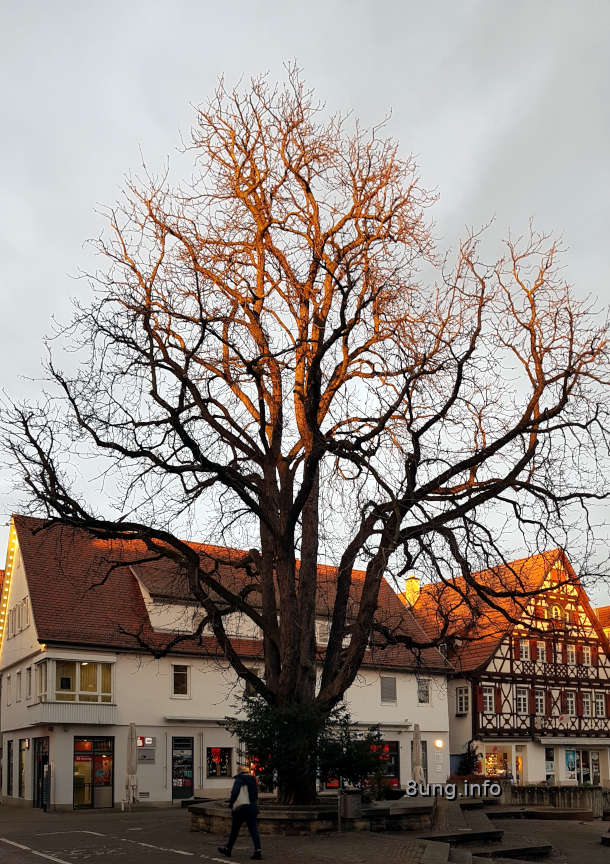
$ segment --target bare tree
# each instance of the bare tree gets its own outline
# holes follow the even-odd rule
[[[208,106],[198,109],[190,147],[194,168],[190,183],[173,186],[167,174],[129,181],[122,201],[107,213],[110,232],[97,243],[106,267],[94,276],[95,300],[79,308],[66,335],[83,359],[75,372],[64,372],[51,360],[48,375],[59,390],[43,407],[16,406],[7,422],[9,446],[39,512],[100,535],[143,539],[150,553],[177,561],[230,663],[266,700],[280,708],[298,703],[329,712],[355,679],[373,628],[378,638],[424,648],[410,636],[375,619],[381,580],[416,569],[445,581],[457,571],[491,607],[502,594],[474,581],[470,573],[506,556],[499,534],[511,530],[533,549],[565,544],[570,525],[586,523],[588,503],[607,494],[601,463],[607,453],[605,391],[608,381],[608,334],[590,304],[575,300],[556,269],[557,245],[532,230],[523,238],[507,240],[505,256],[489,265],[480,260],[481,236],[473,232],[461,243],[454,266],[438,264],[426,211],[435,198],[420,185],[412,158],[400,159],[396,143],[337,116],[328,118],[292,68],[282,89],[259,77],[245,89],[228,92],[222,83]],[[230,590],[171,529],[183,512],[200,515],[204,506],[214,509],[223,528],[257,529],[257,547],[241,559],[246,589]],[[119,519],[93,511],[69,480],[64,454],[78,452],[83,440],[106,459],[109,475],[120,479]],[[247,670],[222,622],[237,610],[263,629],[265,677]],[[317,564],[323,535],[337,567],[330,612],[330,636],[324,656],[316,656],[315,613],[320,586]],[[310,776],[281,791],[286,800],[309,800],[315,787]],[[354,592],[352,571],[356,562],[365,562],[365,576]]]

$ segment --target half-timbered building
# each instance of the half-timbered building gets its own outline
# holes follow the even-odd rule
[[[411,585],[405,599],[432,635],[444,634],[447,656],[456,670],[449,686],[450,749],[452,770],[456,770],[470,741],[476,747],[482,772],[489,776],[511,778],[517,783],[536,782],[568,784],[589,783],[610,786],[610,665],[608,639],[566,555],[558,549],[473,575],[477,583],[486,585],[494,596],[493,603],[484,603],[462,579],[424,586],[417,593]]]

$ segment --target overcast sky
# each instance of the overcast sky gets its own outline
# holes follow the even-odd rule
[[[39,374],[43,336],[50,331],[51,316],[67,320],[71,296],[87,294],[87,285],[70,277],[93,263],[84,241],[100,232],[103,223],[95,208],[115,201],[126,173],[140,165],[140,148],[151,166],[176,151],[180,132],[188,132],[193,116],[192,106],[210,96],[221,73],[231,85],[241,76],[268,70],[275,79],[284,77],[283,63],[296,58],[305,78],[332,111],[351,109],[368,126],[392,111],[386,131],[400,140],[402,152],[417,155],[424,184],[441,192],[434,215],[441,244],[452,247],[466,226],[478,226],[495,216],[494,237],[525,229],[531,216],[538,228],[564,236],[564,272],[579,294],[595,294],[606,304],[610,298],[610,2],[600,2],[501,2],[469,0],[417,3],[408,0],[217,3],[206,0],[71,2],[57,0],[5,0],[0,5],[0,68],[3,94],[0,145],[0,287],[3,321],[0,355],[0,386],[12,395],[35,394],[38,386],[19,377]],[[0,522],[5,522],[14,506],[10,494],[0,495]]]

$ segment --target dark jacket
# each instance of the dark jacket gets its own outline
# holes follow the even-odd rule
[[[247,785],[250,803],[254,805],[257,803],[258,793],[257,783],[255,777],[245,773],[239,773],[234,777],[234,781],[229,802],[230,806],[232,807],[239,794],[241,788],[245,785]]]

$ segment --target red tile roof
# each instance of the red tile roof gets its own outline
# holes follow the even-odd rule
[[[555,562],[560,561],[565,566],[569,577],[573,577],[571,567],[560,549],[520,559],[508,564],[471,574],[473,579],[479,585],[505,596],[495,597],[491,606],[461,577],[443,582],[423,586],[418,600],[414,607],[416,615],[431,636],[444,632],[449,636],[464,639],[456,650],[456,658],[450,657],[457,668],[463,671],[473,671],[485,665],[494,653],[502,640],[512,629],[543,584],[546,577]]]
[[[610,606],[606,606],[604,607],[600,607],[594,610],[595,613],[601,625],[605,629],[610,627]]]
[[[29,517],[15,516],[14,522],[29,587],[32,611],[40,642],[72,644],[134,650],[140,648],[135,633],[150,645],[160,649],[167,644],[173,634],[155,632],[152,628],[136,575],[154,597],[177,601],[192,599],[186,579],[169,560],[142,563],[141,559],[149,554],[141,541],[99,539],[80,529]],[[447,663],[436,649],[424,649],[419,657],[402,645],[366,652],[364,665],[403,668],[447,669]],[[234,589],[245,586],[247,576],[244,569],[230,565],[244,555],[243,551],[201,544],[189,543],[199,552],[203,566],[212,568],[219,561],[216,577],[228,588]],[[428,638],[411,612],[405,609],[386,581],[381,583],[378,620],[423,643]],[[336,579],[336,568],[320,565],[317,615],[325,614],[332,608]],[[173,651],[216,656],[221,652],[214,637],[203,637],[200,643],[194,639],[181,642]],[[235,649],[243,656],[262,656],[262,642],[254,639],[232,639]],[[354,570],[351,603],[356,604],[363,585],[364,572]]]

